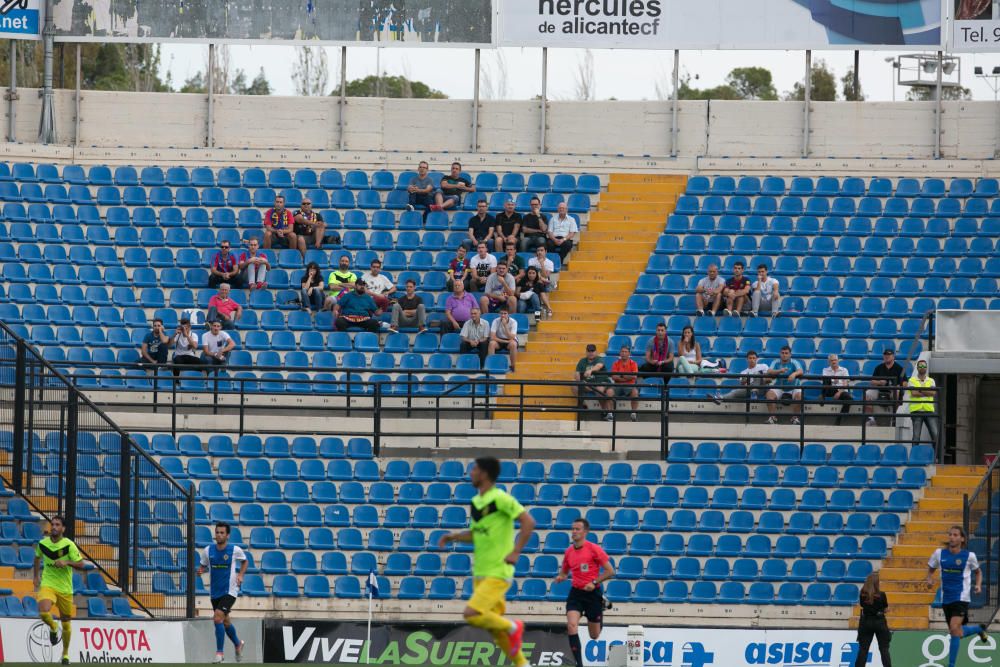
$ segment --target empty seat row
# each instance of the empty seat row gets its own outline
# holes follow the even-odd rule
[[[772,176],[761,178],[754,176],[744,176],[737,179],[730,176],[693,176],[688,180],[686,192],[690,195],[733,195],[808,196],[813,195],[830,197],[839,196],[858,197],[863,196],[888,197],[894,195],[900,197],[975,197],[992,198],[998,196],[998,180],[993,178],[970,179],[966,178],[952,178],[947,186],[941,178],[901,178],[894,184],[890,178],[874,177],[867,181],[857,177],[822,177],[815,179],[803,176],[792,178],[788,183],[785,178]]]

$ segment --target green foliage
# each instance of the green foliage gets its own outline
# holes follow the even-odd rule
[[[736,91],[740,99],[753,100],[778,100],[777,92],[774,86],[771,72],[767,69],[762,67],[742,67],[733,69],[726,78],[726,84],[731,88]]]
[[[837,81],[833,73],[822,59],[813,63],[811,74],[811,83],[810,100],[815,101],[834,101],[838,99]],[[796,82],[791,92],[787,94],[785,99],[795,101],[805,101],[805,89],[801,82]]]
[[[906,101],[934,101],[936,97],[936,85],[928,85],[926,86],[912,86],[906,96]],[[942,100],[948,101],[971,100],[972,96],[971,90],[967,88],[958,86],[942,86]]]
[[[350,97],[377,97],[427,99],[447,99],[447,95],[419,81],[411,81],[403,76],[381,76],[370,75],[361,79],[357,79],[347,82],[346,89],[346,95]],[[332,94],[339,95],[339,88],[336,88]]]

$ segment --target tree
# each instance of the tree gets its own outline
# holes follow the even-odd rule
[[[481,79],[482,97],[485,99],[507,99],[509,96],[509,82],[507,62],[504,53],[500,48],[494,51],[495,56],[495,69],[487,64],[482,68]]]
[[[440,99],[447,99],[447,95],[419,81],[414,81],[402,76],[388,76],[383,74],[382,78],[372,75],[359,79],[348,81],[346,88],[346,95],[350,97],[373,97],[380,96],[391,98]]]
[[[767,68],[757,67],[740,67],[732,70],[726,78],[726,84],[738,93],[739,98],[749,100],[778,100],[777,92],[774,86],[771,72]]]
[[[593,55],[590,49],[585,49],[578,64],[575,86],[575,99],[583,101],[595,100],[596,96],[596,81]]]
[[[292,77],[296,93],[301,96],[322,96],[327,94],[329,74],[327,53],[325,47],[297,47],[297,59],[293,64]]]
[[[911,87],[906,96],[906,101],[934,101],[936,98],[936,85],[916,85]],[[971,90],[967,88],[959,86],[943,86],[941,100],[948,101],[971,100],[972,96]]]
[[[160,46],[152,44],[139,45],[86,43],[81,45],[81,87],[91,90],[132,90],[142,92],[170,91],[170,78],[162,79],[159,74],[160,62]],[[21,42],[17,46],[17,82],[19,86],[41,87],[43,58],[41,42]],[[63,85],[75,86],[76,48],[71,48],[56,49],[55,82],[59,83],[59,72],[64,70],[67,74],[63,79]],[[9,86],[9,49],[3,47],[0,51],[0,84]]]
[[[706,89],[699,89],[691,86],[691,76],[686,74],[680,79],[678,91],[678,100],[735,100],[742,99],[737,91],[729,85],[726,84]],[[699,75],[695,75],[696,81]]]
[[[268,95],[272,94],[272,90],[268,80],[265,74],[262,66],[249,86],[236,94],[257,95]],[[238,74],[243,74],[241,69]]]
[[[834,101],[838,98],[837,83],[835,76],[822,59],[813,63],[811,74],[811,83],[810,100],[815,101]],[[802,83],[796,82],[791,92],[787,93],[785,99],[795,101],[805,101],[805,89]]]
[[[858,87],[856,93],[854,87],[854,73],[853,68],[850,68],[841,80],[843,97],[847,101],[865,101],[865,96],[860,85],[860,80],[858,83]]]

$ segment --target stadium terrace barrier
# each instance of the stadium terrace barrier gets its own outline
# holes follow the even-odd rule
[[[991,622],[1000,609],[1000,464],[1000,457],[994,457],[983,479],[973,494],[964,496],[963,503],[963,524],[969,539],[967,548],[975,553],[983,573],[982,593],[975,598],[969,615],[975,622],[986,623]]]

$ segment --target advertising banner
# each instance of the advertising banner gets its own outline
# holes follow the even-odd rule
[[[1000,49],[1000,3],[993,0],[947,0],[951,5],[952,30],[951,35],[951,52],[972,52],[981,51],[994,52]]]
[[[43,22],[44,0],[0,0],[0,38],[13,39],[40,39]]]
[[[102,621],[87,619],[73,620],[73,630],[70,646],[70,663],[98,662],[103,663],[181,663],[185,662],[185,644],[182,624],[178,622]],[[60,662],[62,645],[53,647],[49,638],[49,628],[38,619],[5,618],[0,625],[0,642],[3,662],[27,663],[34,662]]]
[[[567,0],[504,0],[500,17],[501,46],[667,49],[769,49],[774,50],[886,48],[905,46],[938,47],[942,42],[942,0],[745,0]]]

